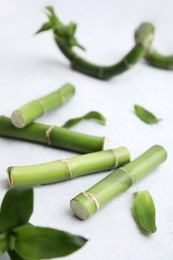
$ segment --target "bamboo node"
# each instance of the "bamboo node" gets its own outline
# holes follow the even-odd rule
[[[114,165],[116,169],[119,165],[119,160],[118,153],[114,150],[112,149],[111,151],[113,152],[115,159],[115,165]]]
[[[154,50],[152,46],[150,46],[147,51],[146,55],[144,56],[147,58],[149,58],[152,53],[153,55]]]
[[[40,105],[42,109],[44,115],[46,111],[46,108],[44,104],[41,100],[36,100],[36,102],[40,104]]]
[[[91,201],[93,201],[95,203],[97,211],[99,210],[100,206],[99,200],[97,196],[90,192],[85,191],[84,193],[83,191],[83,195]]]
[[[71,167],[68,161],[69,160],[62,160],[61,162],[65,163],[69,171],[70,178],[73,178],[73,175]]]
[[[123,61],[124,64],[127,69],[129,69],[133,67],[133,64],[130,64],[127,58],[124,58]]]
[[[101,80],[103,77],[104,68],[100,66],[98,72],[98,76]]]
[[[53,125],[51,126],[49,126],[46,132],[46,136],[48,140],[48,144],[51,145],[51,133],[52,131],[55,126]]]
[[[64,104],[65,100],[65,99],[62,93],[59,91],[59,95],[61,100],[61,103]]]
[[[134,176],[132,176],[132,174],[127,171],[127,170],[122,167],[119,168],[119,169],[125,172],[129,177],[131,179],[132,185],[135,184],[136,180]]]
[[[173,69],[173,62],[172,61],[168,61],[168,69],[171,70]]]
[[[75,69],[77,60],[79,58],[77,54],[75,54],[71,62],[73,68]]]

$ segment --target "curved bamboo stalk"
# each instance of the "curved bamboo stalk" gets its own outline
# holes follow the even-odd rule
[[[103,137],[94,136],[86,134],[73,131],[62,127],[45,125],[46,124],[33,123],[26,127],[22,129],[17,128],[13,126],[10,119],[4,116],[0,116],[0,136],[13,138],[25,140],[39,143],[44,144],[50,146],[61,148],[78,152],[85,153],[103,150],[107,143],[107,138]]]
[[[168,55],[164,55],[151,48],[150,47],[145,57],[146,60],[150,65],[163,69],[173,70],[173,55],[167,56]]]
[[[102,79],[108,79],[124,72],[131,68],[134,65],[143,57],[146,55],[147,51],[151,45],[152,41],[153,41],[154,27],[151,23],[143,23],[139,26],[135,32],[136,38],[136,43],[132,49],[130,50],[128,54],[124,56],[122,60],[117,63],[110,66],[103,66],[92,63],[86,60],[81,57],[73,50],[73,46],[76,46],[80,48],[84,49],[78,42],[75,37],[76,24],[72,23],[65,25],[62,23],[56,15],[52,7],[47,7],[49,21],[43,25],[37,33],[49,30],[53,30],[53,34],[57,45],[65,56],[68,58],[71,63],[73,69],[97,78]]]
[[[52,183],[61,181],[69,179],[80,176],[86,174],[98,172],[103,171],[121,166],[130,161],[130,155],[128,149],[125,147],[119,147],[119,148],[92,153],[78,156],[71,158],[37,165],[25,166],[14,166],[8,168],[9,182],[11,187],[17,185],[38,185]]]
[[[167,154],[166,150],[162,146],[156,145],[148,150],[136,159],[133,161],[127,164],[123,167],[121,167],[114,171],[106,177],[86,191],[81,193],[72,199],[70,203],[72,210],[77,217],[84,220],[96,213],[98,210],[108,202],[121,193],[125,191],[133,185],[136,181],[140,179],[153,170],[162,163],[166,160]]]

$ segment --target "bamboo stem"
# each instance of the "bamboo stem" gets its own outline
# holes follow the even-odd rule
[[[64,55],[68,58],[71,63],[73,69],[97,78],[102,79],[107,79],[122,73],[128,70],[142,58],[146,55],[147,51],[151,45],[152,41],[153,41],[154,27],[151,23],[144,23],[139,26],[135,32],[136,38],[136,43],[132,49],[131,49],[127,55],[125,55],[123,59],[117,63],[110,66],[103,66],[92,63],[84,59],[74,52],[73,47],[75,46],[79,47],[83,49],[83,48],[78,42],[75,37],[76,25],[77,24],[71,23],[68,25],[64,25],[59,19],[56,15],[52,7],[47,7],[49,21],[43,25],[37,33],[43,32],[51,29],[53,30],[54,38],[58,46]]]
[[[104,149],[107,139],[108,138],[89,135],[82,133],[76,132],[62,127],[45,125],[46,124],[33,123],[26,127],[22,129],[17,128],[13,126],[10,119],[4,116],[0,116],[0,136],[13,138],[25,140],[40,143],[51,146],[61,148],[78,152],[85,153],[99,151]]]
[[[23,128],[25,127],[44,114],[48,111],[61,106],[73,96],[75,91],[74,86],[69,83],[67,83],[57,90],[47,95],[36,100],[30,102],[26,104],[20,108],[14,111],[11,116],[11,120],[13,125],[18,128]]]
[[[65,160],[60,160],[43,164],[27,166],[22,166],[16,167],[18,166],[9,167],[7,171],[8,171],[9,179],[10,186],[21,185],[38,185],[57,182],[77,177],[83,175],[96,172],[103,171],[121,166],[130,161],[130,155],[128,150],[124,147],[120,147],[115,149],[102,151],[73,157]]]
[[[58,46],[65,56],[71,61],[71,65],[73,69],[83,73],[94,77],[97,78],[105,80],[117,75],[118,75],[128,70],[134,66],[141,58],[145,56],[146,52],[146,50],[142,45],[138,44],[136,44],[122,60],[115,64],[108,66],[102,66],[95,64],[92,63],[84,59],[78,55],[72,50],[67,48],[57,39],[56,34],[54,34],[55,40]]]
[[[173,55],[168,56],[161,54],[155,50],[151,48],[147,53],[145,57],[145,58],[150,65],[160,68],[164,69],[173,70]]]
[[[81,193],[72,199],[70,203],[72,210],[77,217],[84,220],[96,213],[100,207],[104,205],[115,197],[129,188],[138,180],[153,170],[162,163],[166,160],[167,154],[165,149],[161,146],[155,145],[148,150],[136,159],[133,161],[127,164],[122,168],[115,170],[110,174],[99,182],[90,188],[86,191]]]
[[[57,44],[60,49],[63,53],[71,62],[72,68],[76,70],[94,77],[102,79],[108,79],[112,77],[120,74],[126,71],[134,66],[140,59],[146,55],[147,51],[151,44],[153,40],[154,28],[152,24],[148,23],[144,23],[139,26],[135,32],[135,35],[138,35],[136,44],[135,45],[129,52],[128,54],[124,56],[122,60],[117,63],[110,66],[102,66],[91,63],[79,56],[60,39],[59,38],[55,28],[54,33],[54,37]]]

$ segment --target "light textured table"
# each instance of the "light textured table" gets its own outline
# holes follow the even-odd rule
[[[95,0],[84,1],[80,0],[47,1],[39,0],[35,1],[1,0],[0,21],[0,113],[9,116],[13,110],[28,101],[54,90],[67,81],[73,83],[76,87],[76,95],[71,101],[58,111],[54,111],[42,117],[39,121],[44,123],[62,125],[67,119],[81,115],[91,110],[97,110],[103,113],[107,118],[107,123],[105,127],[90,121],[82,123],[72,129],[87,133],[108,136],[111,141],[109,147],[127,146],[134,158],[154,144],[162,144],[167,150],[169,155],[166,163],[126,192],[107,205],[97,214],[86,221],[81,221],[74,217],[69,207],[69,200],[80,192],[85,190],[109,173],[100,173],[60,183],[35,188],[35,207],[31,222],[36,225],[47,226],[69,231],[84,236],[89,239],[88,243],[80,250],[74,254],[65,258],[69,260],[93,260],[97,259],[106,260],[173,260],[173,157],[173,111],[172,107],[173,93],[173,72],[161,70],[147,66],[143,60],[131,70],[108,81],[102,81],[92,78],[71,70],[68,62],[55,45],[50,32],[37,36],[32,35],[46,19],[42,9],[49,4],[53,4],[60,17],[65,22],[74,21],[79,24],[77,36],[80,41],[88,50],[83,55],[92,61],[103,64],[110,64],[121,58],[133,45],[133,31],[142,21],[152,21],[156,27],[156,34],[154,45],[159,50],[168,54],[173,52],[173,40],[172,36],[173,26],[172,10],[173,4],[172,0],[159,1]],[[26,165],[40,163],[68,157],[76,154],[25,142],[0,138],[0,202],[7,189],[7,181],[6,168],[11,165]],[[155,202],[157,213],[157,223],[158,231],[150,236],[145,236],[139,231],[131,213],[133,193],[138,190],[149,190]],[[156,125],[147,125],[138,119],[133,112],[133,107],[136,103],[142,105],[155,113],[162,121]],[[2,260],[9,259],[2,256]]]

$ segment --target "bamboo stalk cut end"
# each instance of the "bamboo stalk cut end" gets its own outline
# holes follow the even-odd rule
[[[9,179],[8,183],[9,183],[10,188],[14,186],[13,177],[13,171],[14,167],[9,167],[7,170],[8,175]]]
[[[26,123],[25,120],[25,119],[21,112],[19,111],[14,111],[11,116],[11,121],[14,126],[18,128],[24,128]]]
[[[110,139],[107,137],[105,137],[103,143],[103,145],[102,150],[108,149],[107,148],[110,142]]]
[[[86,220],[88,218],[88,214],[86,208],[82,204],[75,200],[71,200],[70,205],[71,208],[74,214],[79,218],[83,220]]]

